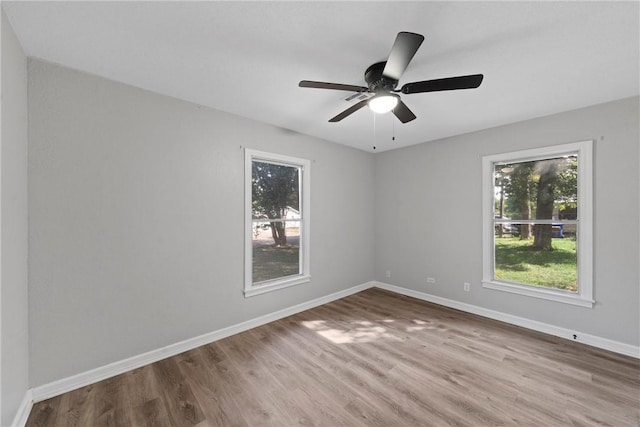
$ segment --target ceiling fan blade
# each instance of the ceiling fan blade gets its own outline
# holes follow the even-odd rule
[[[483,74],[474,74],[476,75],[471,75],[438,79],[416,82],[408,83],[403,85],[400,92],[407,94],[431,92],[464,89],[470,89],[479,87],[483,79]]]
[[[299,87],[312,88],[326,89],[339,90],[359,92],[366,91],[369,89],[367,87],[352,85],[333,83],[321,82],[313,81],[303,80],[299,82]]]
[[[397,36],[384,68],[382,75],[390,79],[398,81],[404,72],[423,41],[424,40],[424,36],[415,33],[405,32],[400,32]]]
[[[340,121],[353,113],[358,110],[366,106],[369,100],[365,99],[355,104],[350,107],[329,120],[329,122],[336,122]]]
[[[415,115],[406,105],[401,99],[396,106],[393,111],[394,115],[403,123],[406,123],[415,119],[417,119]]]

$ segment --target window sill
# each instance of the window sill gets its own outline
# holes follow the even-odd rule
[[[298,275],[278,280],[274,280],[273,282],[265,282],[262,284],[254,285],[244,289],[244,294],[245,298],[250,297],[285,288],[309,282],[311,280],[311,276],[307,275]]]
[[[485,288],[508,292],[562,303],[590,308],[593,308],[595,301],[584,297],[578,294],[573,294],[542,288],[537,288],[529,286],[503,282],[483,280],[482,285]]]

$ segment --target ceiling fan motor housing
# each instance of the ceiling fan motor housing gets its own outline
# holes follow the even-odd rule
[[[366,81],[371,92],[386,92],[393,91],[397,85],[399,81],[383,76],[383,71],[387,62],[385,61],[374,64],[367,68],[364,75],[365,81]]]

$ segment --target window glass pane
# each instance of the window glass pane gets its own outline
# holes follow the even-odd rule
[[[253,236],[252,243],[253,258],[252,267],[252,275],[253,283],[257,283],[289,276],[300,274],[300,221],[254,221],[252,229]]]
[[[282,165],[253,160],[252,165],[252,215],[254,219],[267,219],[300,218],[300,198],[299,181],[300,171],[298,167]]]
[[[559,157],[533,161],[517,162],[506,164],[494,164],[494,216],[498,219],[524,220],[541,219],[549,220],[568,219],[577,219],[577,169],[578,159],[576,154]]]
[[[577,292],[577,224],[517,224],[495,224],[496,231],[494,239],[495,259],[494,279],[513,283],[564,290],[572,292]],[[536,246],[534,236],[543,229],[551,235],[551,250]],[[504,228],[501,235],[500,227]]]

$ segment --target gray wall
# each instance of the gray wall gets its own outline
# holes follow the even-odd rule
[[[3,11],[2,12],[1,55],[1,88],[2,92],[0,156],[1,160],[0,171],[1,188],[0,267],[0,338],[0,425],[10,425],[28,388],[29,350],[28,336],[27,245],[28,224],[27,195],[27,60],[15,35]]]
[[[373,216],[373,202],[374,157],[370,154],[202,107],[40,61],[29,60],[29,158],[31,385],[35,386],[78,373],[354,286],[373,279]],[[243,146],[312,160],[311,171],[311,283],[245,299],[243,295]]]
[[[377,280],[446,298],[634,345],[639,344],[639,215],[638,149],[639,145],[639,99],[635,97],[573,111],[378,154],[376,158],[375,276]],[[485,155],[584,140],[594,139],[594,296],[597,303],[593,309],[574,306],[481,288],[482,271],[481,158]],[[472,283],[471,292],[463,292],[463,281]],[[426,283],[427,276],[436,277],[436,285]],[[385,270],[391,270],[391,278],[385,278]]]

